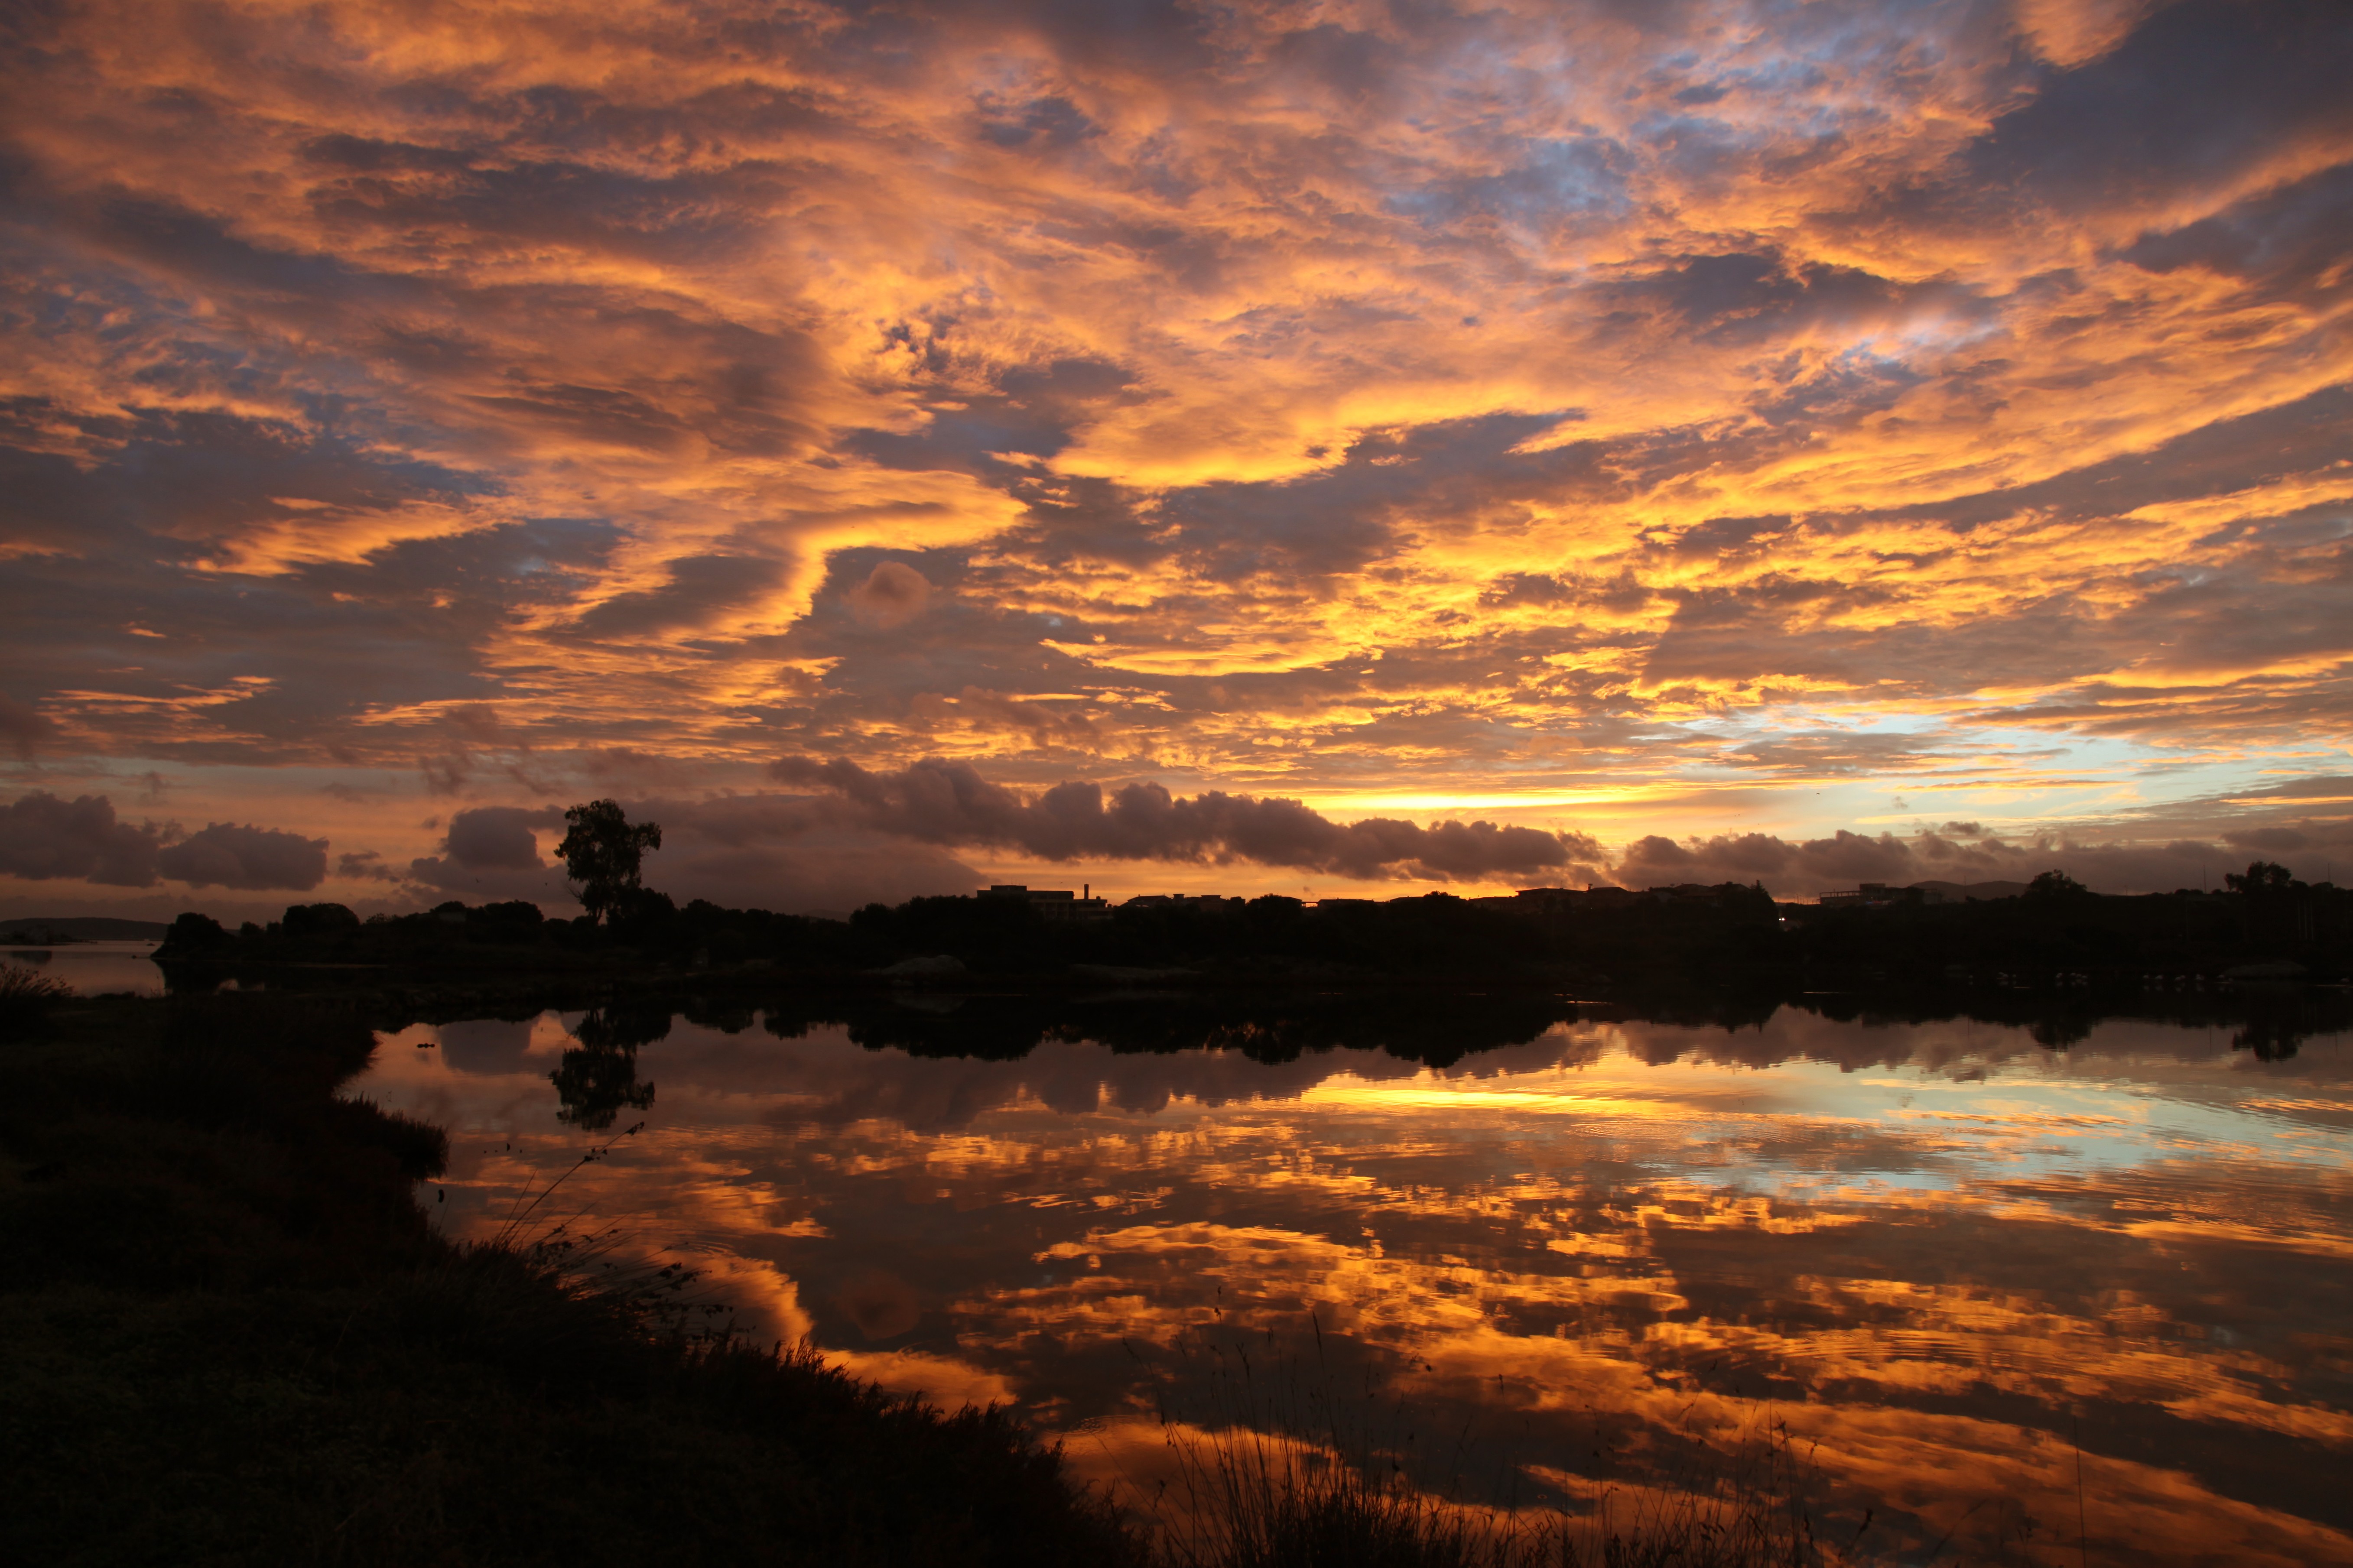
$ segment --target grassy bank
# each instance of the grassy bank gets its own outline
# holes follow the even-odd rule
[[[373,1039],[350,1011],[284,998],[237,995],[168,1003],[69,1001],[0,1046],[8,1088],[0,1106],[0,1508],[23,1561],[51,1563],[586,1563],[704,1561],[829,1563],[1111,1563],[1134,1555],[1129,1538],[1071,1489],[1056,1458],[1001,1414],[942,1415],[881,1395],[803,1358],[692,1333],[648,1290],[584,1291],[544,1255],[447,1244],[433,1234],[411,1193],[446,1153],[440,1131],[336,1096],[367,1058]]]

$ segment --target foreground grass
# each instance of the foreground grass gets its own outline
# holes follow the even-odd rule
[[[352,1016],[266,995],[163,1005],[106,1000],[56,1007],[47,1025],[0,1047],[0,1505],[18,1559],[44,1563],[592,1563],[699,1561],[796,1563],[1121,1563],[1137,1555],[1133,1539],[1067,1481],[1058,1459],[1000,1411],[944,1415],[841,1377],[811,1359],[687,1332],[631,1293],[579,1289],[543,1255],[450,1245],[433,1236],[411,1194],[413,1180],[438,1172],[447,1146],[439,1131],[334,1095],[365,1062],[373,1039]]]
[[[1423,1489],[1372,1456],[1350,1456],[1255,1428],[1231,1429],[1180,1443],[1179,1506],[1154,1534],[1156,1561],[1167,1568],[1818,1568],[1869,1561],[1841,1545],[1818,1540],[1810,1514],[1791,1503],[1783,1449],[1764,1445],[1764,1462],[1700,1480],[1697,1489],[1633,1500],[1620,1515],[1574,1518],[1546,1510],[1504,1510],[1468,1505]]]
[[[1870,1516],[1823,1531],[1810,1498],[1820,1479],[1767,1412],[1699,1463],[1603,1494],[1597,1510],[1577,1514],[1498,1503],[1523,1491],[1530,1478],[1507,1459],[1498,1474],[1472,1475],[1468,1435],[1433,1432],[1426,1413],[1378,1396],[1373,1382],[1348,1378],[1324,1361],[1324,1337],[1310,1318],[1314,1340],[1283,1345],[1273,1332],[1208,1327],[1181,1351],[1181,1366],[1162,1363],[1158,1409],[1174,1468],[1145,1502],[1156,1563],[1166,1568],[1829,1568],[1873,1561],[1862,1548]],[[1927,1564],[1940,1556],[1934,1551],[1905,1560]]]

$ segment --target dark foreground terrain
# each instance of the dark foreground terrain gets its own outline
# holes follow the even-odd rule
[[[374,1047],[357,1014],[328,1002],[234,994],[158,1003],[103,998],[16,1011],[0,1105],[0,1508],[16,1562],[69,1563],[1118,1563],[1135,1554],[1129,1536],[1067,1482],[1057,1458],[1000,1413],[941,1414],[881,1394],[800,1358],[713,1334],[662,1276],[584,1287],[563,1247],[459,1247],[434,1236],[413,1188],[440,1169],[447,1141],[438,1130],[336,1097]]]

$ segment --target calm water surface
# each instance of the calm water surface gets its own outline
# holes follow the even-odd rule
[[[80,995],[114,994],[162,995],[166,988],[163,972],[151,956],[159,944],[153,942],[90,942],[47,947],[17,945],[0,946],[0,963],[28,968],[62,979]]]
[[[1756,1028],[1579,1019],[1443,1069],[1341,1047],[1269,1066],[1231,1050],[1122,1055],[1088,1041],[1041,1044],[1018,1060],[947,1059],[859,1046],[839,1025],[720,1029],[679,1021],[637,1053],[653,1103],[617,1114],[645,1128],[570,1179],[550,1208],[694,1260],[763,1334],[813,1337],[859,1373],[945,1401],[1011,1399],[1068,1438],[1072,1460],[1094,1475],[1148,1475],[1161,1439],[1151,1415],[1221,1332],[1312,1346],[1311,1312],[1325,1336],[1321,1367],[1414,1410],[1526,1489],[1576,1505],[1688,1472],[1697,1449],[1783,1420],[1831,1494],[1879,1509],[1878,1542],[2006,1543],[2014,1559],[2077,1562],[2078,1470],[2090,1561],[2353,1563],[2353,1054],[2342,1034],[2308,1038],[2284,1061],[2233,1049],[2232,1031],[2114,1020],[2057,1051],[2019,1028],[1968,1023],[1869,1026],[1786,1006]],[[527,1021],[422,1026],[388,1037],[359,1092],[450,1127],[455,1156],[437,1209],[455,1234],[483,1235],[609,1133],[563,1122],[550,1076],[598,1025],[552,1012]]]

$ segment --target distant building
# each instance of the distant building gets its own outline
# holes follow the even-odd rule
[[[1066,889],[1039,889],[1014,884],[997,884],[977,891],[980,899],[1027,903],[1051,923],[1084,923],[1110,918],[1108,901],[1091,897],[1091,884],[1083,885],[1081,893]]]
[[[1547,887],[1520,889],[1512,901],[1518,908],[1536,913],[1566,912],[1571,910],[1616,908],[1641,900],[1644,895],[1615,886],[1596,887],[1589,884],[1584,890]]]
[[[1692,883],[1652,887],[1645,889],[1645,896],[1661,902],[1722,904],[1752,897],[1756,891],[1750,885],[1728,882],[1720,884],[1701,884]]]
[[[1240,898],[1215,894],[1195,895],[1176,894],[1136,895],[1126,900],[1121,907],[1143,909],[1172,908],[1183,906],[1213,908],[1228,905],[1238,905],[1247,901]]]
[[[1862,882],[1855,890],[1825,892],[1819,895],[1818,903],[1826,908],[1884,908],[1901,904],[1941,903],[1947,900],[1941,892],[1915,887],[1899,888],[1878,882]]]
[[[1639,890],[1611,886],[1588,886],[1582,890],[1556,888],[1522,889],[1512,901],[1515,906],[1539,913],[1564,913],[1572,910],[1596,911],[1623,909],[1643,903],[1737,905],[1758,896],[1755,889],[1738,883],[1694,884],[1652,887]]]

